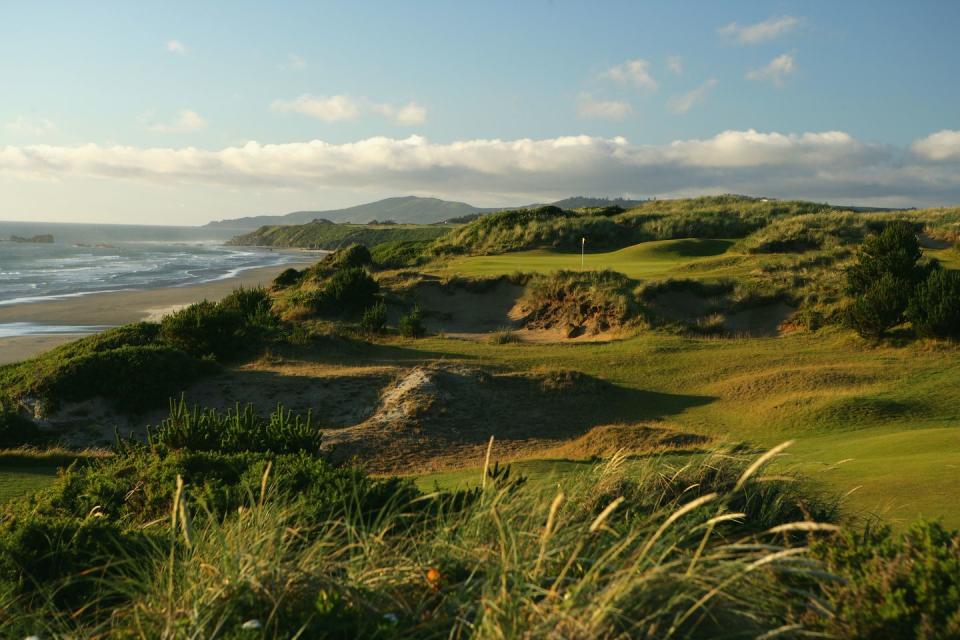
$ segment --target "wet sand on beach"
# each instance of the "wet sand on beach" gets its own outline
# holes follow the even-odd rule
[[[54,326],[117,325],[144,320],[157,320],[165,314],[204,299],[216,300],[226,295],[239,286],[250,287],[269,284],[276,275],[287,268],[304,268],[315,260],[247,270],[234,277],[212,282],[185,286],[90,294],[76,297],[0,306],[0,323],[28,322]],[[77,338],[77,334],[43,334],[0,338],[0,364],[20,361],[61,344]]]

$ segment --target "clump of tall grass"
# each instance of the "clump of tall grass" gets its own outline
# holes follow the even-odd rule
[[[251,403],[242,408],[238,402],[234,409],[225,412],[197,407],[189,408],[182,396],[179,401],[170,401],[170,414],[153,429],[148,429],[149,443],[177,449],[231,453],[250,451],[270,452],[279,454],[303,452],[316,453],[320,450],[321,430],[314,424],[310,413],[303,417],[285,409],[280,405],[266,418],[259,414]]]
[[[756,637],[795,625],[794,610],[814,594],[819,568],[807,555],[807,539],[834,528],[835,506],[795,484],[760,475],[779,448],[753,462],[721,454],[676,469],[652,462],[638,470],[619,457],[555,488],[520,482],[501,473],[485,474],[480,488],[461,494],[435,494],[386,502],[374,515],[350,508],[349,488],[343,496],[347,508],[337,517],[319,520],[305,519],[296,503],[273,492],[269,465],[244,507],[230,515],[207,507],[203,495],[178,482],[167,517],[150,525],[152,551],[141,553],[136,562],[120,563],[98,590],[99,601],[86,603],[66,623],[58,611],[43,617],[19,615],[16,601],[7,601],[7,620],[23,630],[25,620],[36,626],[31,632],[147,638],[230,638],[257,626],[261,637],[451,637],[455,638],[558,637]]]
[[[513,344],[518,343],[521,341],[519,336],[509,327],[503,327],[491,333],[489,340],[490,344],[497,345]]]

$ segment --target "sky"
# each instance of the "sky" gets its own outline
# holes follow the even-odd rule
[[[462,2],[57,2],[0,0],[0,220],[193,225],[230,217],[337,208],[397,195],[437,196],[483,206],[520,205],[578,195],[641,198],[730,193],[878,206],[936,206],[960,203],[960,40],[960,2],[596,2],[553,0]]]

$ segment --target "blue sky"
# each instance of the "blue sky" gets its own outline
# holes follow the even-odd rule
[[[664,197],[726,191],[895,206],[960,203],[960,85],[955,81],[960,55],[954,32],[960,21],[960,4],[949,2],[553,2],[244,3],[0,2],[0,219],[174,223],[197,224],[215,218],[307,208],[329,208],[413,192],[496,206],[578,194]]]

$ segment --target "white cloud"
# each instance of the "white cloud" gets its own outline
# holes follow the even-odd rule
[[[667,58],[666,64],[668,69],[671,73],[677,75],[682,75],[683,71],[683,62],[681,56],[671,56]]]
[[[786,77],[796,71],[796,65],[794,57],[790,54],[782,54],[771,61],[763,67],[749,71],[746,75],[747,80],[770,81],[777,86],[783,86]]]
[[[945,129],[918,140],[911,145],[911,152],[916,156],[929,161],[960,161],[960,131]]]
[[[796,133],[725,131],[711,138],[684,140],[653,146],[632,144],[622,137],[604,138],[584,135],[542,139],[478,139],[436,144],[418,135],[405,138],[376,137],[338,145],[319,140],[280,144],[249,143],[219,150],[180,148],[86,145],[74,146],[0,146],[0,175],[29,179],[97,178],[162,184],[224,186],[241,189],[273,187],[304,190],[330,189],[374,189],[382,191],[458,194],[496,193],[501,196],[533,194],[558,196],[582,191],[659,194],[735,192],[818,199],[839,198],[906,198],[919,192],[925,198],[960,199],[960,173],[952,166],[909,164],[907,153],[859,141],[840,131]]]
[[[174,120],[166,122],[156,122],[150,112],[140,119],[145,123],[147,128],[151,131],[163,133],[178,133],[196,131],[205,128],[207,124],[206,120],[196,112],[188,109],[183,109],[178,112]]]
[[[656,91],[658,87],[657,83],[650,73],[649,69],[650,65],[648,61],[641,59],[635,59],[626,61],[609,69],[601,74],[602,77],[612,80],[620,84],[627,85],[631,85],[639,89],[650,91]]]
[[[41,136],[51,132],[55,127],[51,120],[43,118],[19,116],[13,120],[4,124],[4,129],[9,132],[16,135],[20,135]]]
[[[178,40],[173,39],[166,42],[166,47],[169,52],[177,54],[182,55],[186,54],[188,50],[184,44]]]
[[[750,25],[738,25],[735,21],[719,29],[717,32],[742,44],[754,44],[775,39],[793,30],[801,23],[801,19],[793,16],[771,17],[763,22]]]
[[[344,95],[337,95],[330,97],[315,97],[308,95],[303,95],[291,101],[275,100],[270,107],[274,110],[281,112],[295,112],[322,120],[326,122],[332,122],[356,119],[360,114],[360,107],[351,97]]]
[[[588,118],[596,118],[616,120],[622,119],[628,116],[632,113],[632,108],[628,103],[621,101],[612,101],[596,100],[588,93],[580,93],[577,99],[577,112],[581,117]]]
[[[373,104],[369,107],[373,112],[377,113],[399,125],[406,126],[425,123],[427,112],[424,107],[414,102],[411,102],[406,105],[398,107],[388,104]]]
[[[698,87],[684,94],[672,98],[668,103],[668,107],[672,112],[680,114],[685,114],[695,105],[703,101],[707,93],[715,87],[717,83],[716,78],[710,78]]]
[[[405,105],[397,106],[387,103],[376,103],[364,98],[356,99],[346,95],[337,95],[330,97],[318,97],[304,95],[292,100],[275,100],[270,107],[274,110],[281,112],[294,112],[313,117],[328,122],[333,122],[356,119],[366,112],[376,113],[398,125],[407,126],[425,123],[427,115],[426,108],[413,101]]]

